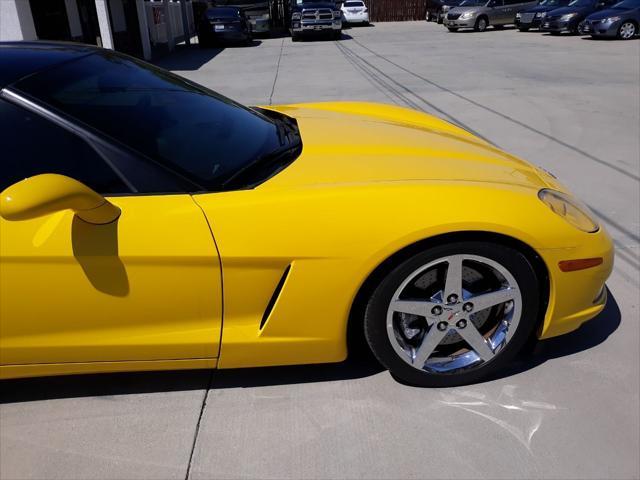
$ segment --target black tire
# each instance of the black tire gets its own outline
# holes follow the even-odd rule
[[[443,16],[440,14],[439,13],[436,20],[437,24],[443,24],[443,20],[444,20]]]
[[[456,27],[448,27],[448,30],[451,32],[457,32],[458,30],[458,28]]]
[[[514,357],[527,344],[538,321],[540,308],[540,294],[538,281],[534,269],[525,255],[514,249],[501,245],[473,241],[446,244],[438,246],[417,254],[403,262],[391,271],[378,286],[371,296],[366,307],[364,317],[364,331],[366,339],[373,353],[383,366],[389,370],[394,377],[408,384],[425,387],[447,387],[474,383],[495,375],[506,368]],[[521,295],[522,303],[521,316],[514,334],[501,351],[488,361],[471,368],[445,374],[434,373],[415,368],[401,358],[392,345],[387,332],[387,311],[392,298],[399,286],[414,272],[424,265],[447,256],[460,254],[479,255],[498,263],[516,279]]]
[[[335,40],[340,40],[342,37],[342,32],[340,31],[334,31],[332,34],[332,38]]]
[[[295,33],[292,32],[291,37],[292,38],[292,42],[298,42],[300,39],[299,35]]]
[[[519,31],[522,32],[528,32],[529,30],[529,28],[527,27],[523,27],[519,28]]]
[[[504,29],[504,25],[493,25],[493,28],[496,30],[500,30]]]
[[[557,31],[550,31],[550,34],[553,36],[557,36],[561,35],[561,32]]]
[[[476,21],[475,25],[474,26],[474,30],[478,32],[484,32],[489,25],[488,19],[484,16],[480,16]]]

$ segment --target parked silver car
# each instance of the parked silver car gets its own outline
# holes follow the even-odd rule
[[[464,0],[460,5],[449,10],[444,21],[444,25],[451,31],[456,31],[460,28],[472,28],[477,31],[484,31],[490,25],[496,28],[501,28],[505,25],[515,23],[515,16],[518,11],[537,5],[537,0]]]

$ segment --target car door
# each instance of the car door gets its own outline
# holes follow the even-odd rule
[[[0,191],[24,178],[44,173],[58,173],[74,178],[100,193],[121,209],[121,217],[108,225],[95,225],[84,222],[68,209],[30,220],[10,221],[0,218],[0,364],[13,365],[194,359],[211,359],[218,356],[221,322],[221,270],[215,244],[205,217],[189,194],[137,195],[133,185],[87,142],[72,131],[22,106],[0,98],[0,141],[3,151],[0,167]]]

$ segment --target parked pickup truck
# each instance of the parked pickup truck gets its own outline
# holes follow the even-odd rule
[[[332,38],[337,39],[341,37],[342,22],[341,18],[342,14],[340,10],[333,1],[311,0],[293,0],[291,7],[291,25],[290,30],[293,41],[298,41],[302,35],[321,33],[327,34]]]

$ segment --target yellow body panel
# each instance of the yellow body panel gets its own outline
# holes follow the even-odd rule
[[[74,254],[72,246],[73,216],[70,211],[26,222],[2,222],[1,270],[2,364],[212,358],[219,368],[229,368],[340,361],[346,357],[347,320],[355,297],[367,277],[389,256],[420,240],[456,232],[492,232],[519,240],[534,249],[543,260],[550,275],[550,302],[538,334],[543,339],[573,330],[603,309],[601,290],[613,264],[612,243],[604,229],[592,234],[577,230],[540,201],[536,195],[541,188],[565,189],[547,174],[448,123],[425,114],[391,106],[360,103],[331,103],[270,107],[297,118],[303,141],[302,155],[287,168],[254,189],[229,192],[108,199],[123,211],[117,227],[117,251],[101,259],[104,268],[113,269],[113,279],[103,284],[90,282],[90,274]],[[560,272],[558,261],[603,256],[603,265],[582,271]],[[115,288],[123,271],[129,280],[130,289]],[[217,356],[222,302],[224,306],[221,348]],[[288,266],[288,274],[278,295],[273,295]],[[96,362],[96,370],[83,366],[82,371],[101,371],[105,364]],[[120,363],[123,369],[141,365]],[[15,322],[16,314],[29,322]]]
[[[122,213],[118,221],[105,225],[90,225],[67,210],[30,220],[13,222],[0,219],[0,362],[4,365],[165,360],[217,358],[221,321],[221,279],[218,255],[205,217],[189,195],[113,197],[110,201],[122,209]]]

